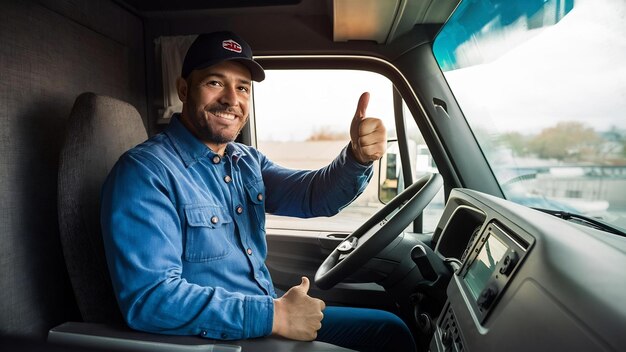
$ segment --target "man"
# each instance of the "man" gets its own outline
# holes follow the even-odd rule
[[[174,115],[167,129],[123,155],[112,170],[103,188],[101,218],[108,263],[119,305],[128,325],[136,329],[161,333],[195,335],[224,340],[252,338],[272,334],[295,340],[320,340],[357,349],[372,348],[380,350],[387,339],[414,348],[408,329],[399,318],[387,312],[348,308],[326,307],[321,300],[308,296],[309,280],[304,276],[301,283],[277,298],[266,264],[265,211],[277,214],[306,217],[334,215],[363,191],[372,174],[371,162],[382,157],[386,147],[386,131],[380,120],[365,117],[369,94],[361,95],[350,130],[351,142],[329,166],[315,171],[291,170],[278,166],[252,147],[233,142],[248,119],[252,80],[261,82],[265,75],[260,65],[254,61],[248,44],[233,33],[217,32],[199,36],[188,50],[177,86],[178,95],[183,103],[182,113]]]

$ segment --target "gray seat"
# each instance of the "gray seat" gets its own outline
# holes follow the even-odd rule
[[[101,234],[99,213],[101,187],[110,170],[118,159],[124,152],[147,139],[147,134],[140,115],[132,105],[114,98],[84,92],[76,99],[67,124],[67,132],[60,156],[58,176],[58,217],[62,247],[71,283],[80,312],[85,322],[104,323],[123,323],[122,317],[114,297],[106,262]]]

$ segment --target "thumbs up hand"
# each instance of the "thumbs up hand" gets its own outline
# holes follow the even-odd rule
[[[366,117],[366,111],[369,101],[370,94],[366,92],[361,95],[358,103],[357,108],[350,127],[351,146],[353,154],[357,160],[362,164],[366,164],[372,161],[380,159],[385,152],[387,139],[386,130],[381,120],[376,118]]]
[[[308,278],[302,276],[302,281],[300,285],[291,288],[280,298],[274,300],[274,316],[272,333],[287,338],[296,340],[307,341],[314,340],[317,336],[317,331],[321,328],[322,312],[325,308],[324,302],[318,299],[308,296],[308,292],[310,285]]]

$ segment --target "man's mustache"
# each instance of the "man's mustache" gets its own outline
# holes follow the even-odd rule
[[[209,112],[214,114],[217,113],[227,113],[234,114],[239,116],[243,116],[243,112],[239,109],[231,106],[225,105],[221,105],[217,106],[213,106],[208,109]]]

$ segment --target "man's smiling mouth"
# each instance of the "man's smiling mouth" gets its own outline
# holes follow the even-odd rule
[[[220,118],[232,121],[236,119],[238,117],[234,114],[222,111],[212,111],[211,113],[215,116],[219,118]]]

